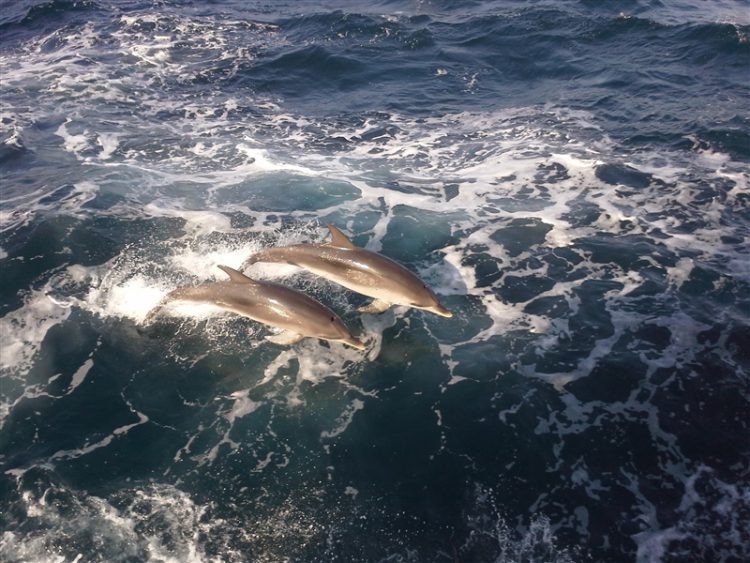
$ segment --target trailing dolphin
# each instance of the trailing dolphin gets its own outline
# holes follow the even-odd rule
[[[428,311],[444,317],[451,317],[452,313],[440,304],[437,297],[427,285],[410,271],[392,260],[372,251],[357,247],[339,230],[329,223],[328,228],[333,239],[327,244],[302,244],[276,248],[262,251],[252,256],[243,264],[243,268],[257,262],[281,262],[298,266],[337,283],[349,289],[375,299],[372,303],[359,309],[361,312],[378,313],[385,311],[392,305],[402,305]]]
[[[147,320],[153,318],[166,303],[177,300],[181,300],[211,304],[268,325],[283,329],[282,333],[266,338],[277,344],[293,344],[305,337],[311,337],[343,343],[360,350],[366,348],[362,342],[353,337],[338,315],[322,304],[300,292],[282,285],[263,281],[254,280],[231,268],[221,265],[217,266],[229,276],[230,280],[209,283],[187,288],[179,288],[169,293],[147,316]]]

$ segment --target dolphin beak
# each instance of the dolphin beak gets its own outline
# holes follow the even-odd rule
[[[352,337],[351,339],[347,340],[341,340],[341,342],[349,346],[361,351],[366,349],[366,347],[364,343],[357,339]]]
[[[429,310],[432,312],[440,316],[448,318],[452,318],[453,317],[453,313],[452,312],[441,305],[438,304],[437,306]]]

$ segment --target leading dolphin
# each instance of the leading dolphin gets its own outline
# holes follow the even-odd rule
[[[360,350],[365,348],[364,344],[352,336],[338,315],[320,303],[300,292],[282,285],[264,281],[253,280],[238,271],[223,265],[217,266],[231,278],[227,281],[208,283],[193,287],[176,289],[168,294],[147,316],[148,321],[169,301],[180,300],[211,304],[268,325],[283,329],[282,333],[266,338],[270,341],[279,344],[292,344],[306,337],[311,337],[343,343]]]
[[[379,313],[384,311],[392,305],[402,305],[428,311],[444,317],[452,317],[452,313],[440,304],[435,294],[426,284],[411,272],[396,262],[377,253],[355,246],[348,237],[333,225],[327,225],[333,239],[328,244],[301,244],[265,250],[250,257],[243,265],[243,269],[249,265],[258,262],[281,262],[298,266],[337,283],[349,289],[376,299],[370,305],[360,308],[360,312]]]

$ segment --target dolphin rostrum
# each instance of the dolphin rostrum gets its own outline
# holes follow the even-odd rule
[[[211,304],[268,325],[283,329],[282,333],[266,338],[277,344],[293,344],[305,337],[311,337],[343,343],[360,350],[366,348],[362,342],[353,337],[338,315],[317,301],[298,291],[279,284],[251,279],[240,272],[226,266],[217,266],[231,278],[227,281],[214,282],[186,288],[179,288],[169,293],[147,316],[147,321],[154,317],[167,302],[179,300]]]
[[[281,262],[298,266],[337,283],[349,289],[375,299],[372,303],[359,309],[361,312],[381,313],[393,305],[402,305],[425,310],[444,317],[452,317],[452,313],[440,304],[435,294],[425,283],[407,269],[392,260],[372,251],[355,246],[348,237],[334,226],[327,225],[333,239],[328,244],[303,244],[274,248],[262,251],[250,257],[243,265],[243,269],[249,265],[258,262]]]

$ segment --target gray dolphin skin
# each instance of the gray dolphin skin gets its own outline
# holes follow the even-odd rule
[[[364,343],[353,337],[338,315],[322,304],[300,292],[282,285],[264,281],[253,280],[240,272],[229,267],[219,266],[231,278],[227,281],[215,282],[187,288],[179,288],[171,292],[147,316],[147,321],[154,317],[166,303],[179,300],[211,304],[267,325],[283,329],[282,333],[266,338],[277,344],[292,344],[307,336],[342,343],[360,350],[365,349]]]
[[[360,308],[360,312],[379,313],[384,311],[392,305],[402,305],[428,311],[444,317],[452,317],[452,313],[440,304],[434,292],[421,280],[409,270],[385,256],[356,246],[336,227],[329,224],[328,228],[333,239],[327,244],[303,244],[274,248],[262,251],[252,256],[243,264],[243,268],[257,262],[278,262],[291,264],[303,268],[352,290],[375,299],[370,305]]]

